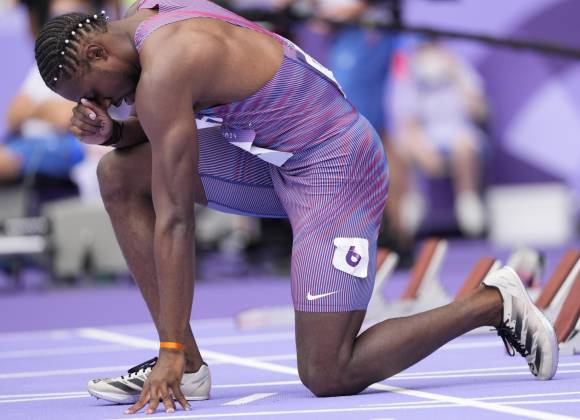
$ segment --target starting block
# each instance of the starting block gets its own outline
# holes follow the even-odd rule
[[[463,298],[478,287],[488,274],[500,268],[501,264],[498,260],[492,257],[482,257],[475,265],[472,270],[455,296],[455,300]]]
[[[554,326],[557,336],[560,348],[560,353],[566,355],[571,355],[580,354],[580,273],[577,273],[572,285],[555,322]]]
[[[550,320],[554,321],[559,310],[562,306],[569,293],[570,289],[575,278],[580,271],[580,251],[568,251],[562,258],[540,294],[537,298],[535,302],[538,308],[543,311]]]
[[[560,352],[564,355],[580,354],[580,250],[567,251],[563,257],[541,293],[536,300],[536,304],[553,323],[560,346]]]
[[[377,272],[376,280],[372,296],[368,306],[364,324],[373,324],[395,316],[405,316],[413,313],[420,312],[420,307],[427,307],[429,300],[434,299],[439,300],[446,295],[438,279],[440,267],[447,249],[447,241],[433,238],[427,240],[422,247],[415,263],[412,268],[407,286],[399,300],[390,303],[383,295],[381,290],[389,276],[383,275],[390,267],[386,259]]]
[[[500,267],[500,262],[494,258],[488,257],[481,258],[475,265],[458,292],[455,296],[450,295],[443,286],[440,280],[440,274],[442,263],[448,247],[446,240],[432,238],[425,241],[410,274],[407,285],[400,299],[392,302],[386,301],[380,292],[376,290],[373,295],[372,303],[367,311],[363,329],[383,320],[394,317],[408,316],[447,304],[454,300],[465,296],[477,287],[488,274]]]

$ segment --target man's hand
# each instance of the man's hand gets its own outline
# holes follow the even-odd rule
[[[71,119],[71,131],[82,143],[99,145],[109,140],[113,132],[113,121],[106,109],[93,102],[86,99],[81,99],[80,103],[73,109],[73,115]]]
[[[181,391],[180,386],[185,366],[185,357],[183,351],[161,350],[157,362],[145,383],[139,400],[135,404],[125,411],[125,414],[135,414],[148,403],[150,404],[145,413],[152,414],[156,412],[160,400],[162,401],[166,412],[171,413],[175,412],[174,398],[180,403],[184,410],[190,410],[190,406]]]

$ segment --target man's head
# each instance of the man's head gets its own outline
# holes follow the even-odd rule
[[[128,47],[123,42],[127,43],[126,37],[113,36],[109,32],[110,27],[104,15],[90,15],[79,13],[69,13],[52,19],[42,29],[37,37],[35,49],[36,59],[40,73],[48,87],[67,99],[78,101],[82,98],[92,99],[106,106],[119,105],[125,97],[128,102],[132,102],[139,75],[138,64],[132,63],[127,53]]]

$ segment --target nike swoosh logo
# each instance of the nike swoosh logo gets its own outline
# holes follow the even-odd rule
[[[331,292],[317,295],[312,295],[309,291],[307,295],[307,300],[310,301],[316,300],[318,299],[332,295],[338,292],[339,291],[333,291],[335,292]]]

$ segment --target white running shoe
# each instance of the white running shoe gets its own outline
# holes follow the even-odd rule
[[[88,392],[94,397],[108,401],[121,404],[133,404],[138,401],[145,382],[152,369],[155,365],[157,361],[156,357],[130,369],[126,375],[112,378],[96,379],[88,382]],[[184,373],[181,385],[181,390],[188,401],[206,400],[210,398],[211,378],[210,372],[207,365],[203,364],[197,372],[193,373]]]
[[[509,354],[514,357],[516,351],[527,360],[530,369],[533,375],[539,379],[546,380],[550,379],[556,374],[559,356],[559,348],[554,329],[550,322],[538,308],[532,302],[522,282],[516,273],[511,267],[506,266],[496,271],[482,281],[486,286],[498,288],[503,298],[503,320],[498,330],[498,335],[502,338]]]

